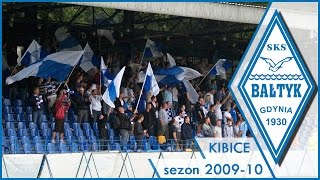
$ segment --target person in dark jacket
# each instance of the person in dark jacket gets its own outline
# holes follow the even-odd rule
[[[115,109],[118,113],[119,111],[119,107],[124,107],[125,103],[124,98],[124,93],[125,92],[121,91],[119,96],[120,97],[116,99],[114,105],[115,103]]]
[[[181,127],[181,139],[183,143],[183,148],[186,149],[191,148],[192,134],[192,128],[190,122],[190,118],[191,117],[187,116],[184,118],[184,122]]]
[[[143,149],[143,145],[142,143],[143,139],[145,136],[146,130],[144,130],[142,126],[142,122],[144,121],[144,117],[141,113],[139,116],[138,114],[137,121],[134,125],[134,133],[135,139],[137,143],[137,148],[138,150],[142,150]]]
[[[152,111],[152,104],[150,103],[148,103],[146,109],[143,114],[144,117],[144,121],[142,123],[143,129],[146,130],[147,134],[150,136],[154,136],[154,128],[156,120],[156,116],[154,111]]]
[[[117,116],[119,120],[120,124],[119,129],[120,137],[120,141],[123,148],[127,145],[129,138],[129,133],[131,130],[132,129],[131,122],[135,117],[136,116],[132,116],[131,118],[125,114],[125,111],[123,107],[119,107]]]
[[[88,105],[90,104],[89,97],[86,95],[83,87],[79,88],[79,93],[78,95],[73,97],[73,101],[77,104],[77,113],[78,123],[87,122],[88,122],[88,112],[89,110]]]
[[[185,105],[185,111],[188,116],[191,116],[191,106],[190,97],[188,93],[185,93],[183,99],[183,105]]]
[[[35,87],[32,95],[29,100],[31,107],[32,105],[33,115],[33,121],[38,124],[38,127],[40,127],[42,119],[43,112],[44,108],[44,100],[42,96],[41,94],[40,96],[40,91],[39,87]]]

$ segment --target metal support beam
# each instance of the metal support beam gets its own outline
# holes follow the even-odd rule
[[[73,17],[67,24],[67,26],[68,26],[74,22],[79,16],[80,14],[81,16],[81,12],[82,13],[89,7],[87,6],[86,6],[81,9],[80,7],[79,9],[75,15]]]

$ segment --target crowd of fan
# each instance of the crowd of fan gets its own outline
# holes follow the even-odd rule
[[[188,92],[182,92],[181,84],[161,87],[159,95],[147,98],[146,107],[144,111],[139,113],[136,109],[137,100],[140,94],[142,83],[138,83],[138,74],[129,64],[121,63],[119,54],[113,54],[105,58],[105,62],[108,66],[111,73],[116,74],[120,69],[122,65],[127,65],[120,92],[120,96],[114,103],[116,108],[112,108],[102,101],[102,95],[106,88],[100,86],[100,74],[98,70],[93,76],[87,74],[76,68],[71,77],[64,83],[58,83],[51,79],[44,80],[34,77],[30,77],[19,82],[14,83],[8,87],[8,97],[2,97],[13,100],[20,98],[25,106],[31,106],[33,110],[33,121],[40,125],[42,114],[48,114],[54,117],[56,122],[52,140],[54,144],[56,133],[60,133],[61,142],[63,142],[64,127],[64,121],[67,121],[67,115],[61,115],[60,108],[67,114],[71,107],[77,115],[76,121],[81,124],[85,122],[94,123],[98,123],[100,140],[105,140],[108,138],[106,127],[106,122],[109,122],[114,130],[116,136],[120,137],[122,146],[127,143],[129,139],[129,135],[134,135],[139,148],[143,138],[151,136],[157,136],[159,141],[172,140],[178,149],[183,149],[190,148],[192,143],[194,136],[200,137],[233,138],[250,136],[247,125],[241,116],[226,86],[227,81],[216,77],[208,77],[198,88],[196,85],[200,79],[193,80],[192,83],[199,94],[199,98],[197,104],[191,104]],[[190,61],[183,59],[176,64],[183,66],[190,66],[203,74],[208,70],[208,65],[202,63],[195,65]],[[161,60],[157,60],[152,63],[153,68],[168,68],[168,64]],[[141,69],[146,69],[145,63]],[[55,92],[58,94],[55,99]]]

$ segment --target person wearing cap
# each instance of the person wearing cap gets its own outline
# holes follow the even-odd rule
[[[102,107],[101,100],[102,102],[102,97],[98,91],[98,89],[96,87],[92,89],[92,91],[91,96],[89,98],[90,102],[91,102],[89,106],[90,112],[91,118],[92,116],[93,122],[91,123],[95,123],[102,119],[103,119],[102,111]]]

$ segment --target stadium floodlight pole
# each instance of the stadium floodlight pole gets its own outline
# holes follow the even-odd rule
[[[210,73],[212,69],[216,66],[218,62],[216,64],[212,66],[212,67],[207,73],[196,87],[199,87],[200,85]]]
[[[144,87],[147,75],[147,74],[146,72],[145,77],[143,83],[142,88],[140,92],[140,93],[136,107],[134,112],[137,111],[138,106],[140,102],[141,97],[143,92]]]

